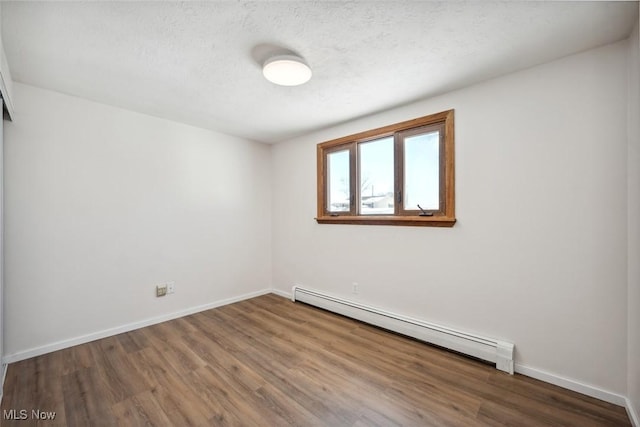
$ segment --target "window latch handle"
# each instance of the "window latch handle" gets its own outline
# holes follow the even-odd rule
[[[421,211],[422,212],[418,215],[421,216],[433,216],[433,212],[428,212],[422,208],[418,203],[417,206]]]

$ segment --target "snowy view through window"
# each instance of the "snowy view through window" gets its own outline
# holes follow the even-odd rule
[[[439,131],[425,134],[413,136],[406,138],[404,142],[404,208],[408,210],[412,209],[416,210],[418,205],[426,210],[439,210]]]
[[[350,208],[350,193],[349,162],[349,150],[343,150],[329,154],[327,162],[328,174],[329,178],[328,205],[331,211],[337,212],[342,211],[348,211]]]
[[[418,210],[418,205],[427,210],[439,210],[439,131],[406,137],[404,141],[404,184],[403,205],[405,210]],[[358,144],[360,165],[358,178],[360,191],[359,215],[387,215],[394,214],[394,138],[392,136]],[[342,150],[328,154],[328,205],[332,212],[348,211],[350,207],[349,150]]]
[[[387,137],[358,145],[360,162],[360,213],[364,215],[369,214],[394,214],[394,137]]]

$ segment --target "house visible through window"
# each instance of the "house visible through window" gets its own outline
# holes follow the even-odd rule
[[[318,223],[338,223],[394,225],[452,226],[455,222],[454,197],[454,110],[439,113],[318,144]]]

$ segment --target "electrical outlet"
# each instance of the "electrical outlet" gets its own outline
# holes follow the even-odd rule
[[[175,291],[175,282],[172,281],[167,283],[167,293],[169,294],[173,294]]]
[[[359,292],[359,284],[357,282],[353,282],[352,285],[352,293],[354,294],[358,294]]]
[[[159,297],[165,296],[167,293],[167,285],[159,285],[157,286],[156,287],[156,296]]]

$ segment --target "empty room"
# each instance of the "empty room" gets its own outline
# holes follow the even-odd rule
[[[0,6],[0,91],[3,113],[0,130],[0,404],[1,426],[640,426],[640,14],[638,1],[2,1]]]

